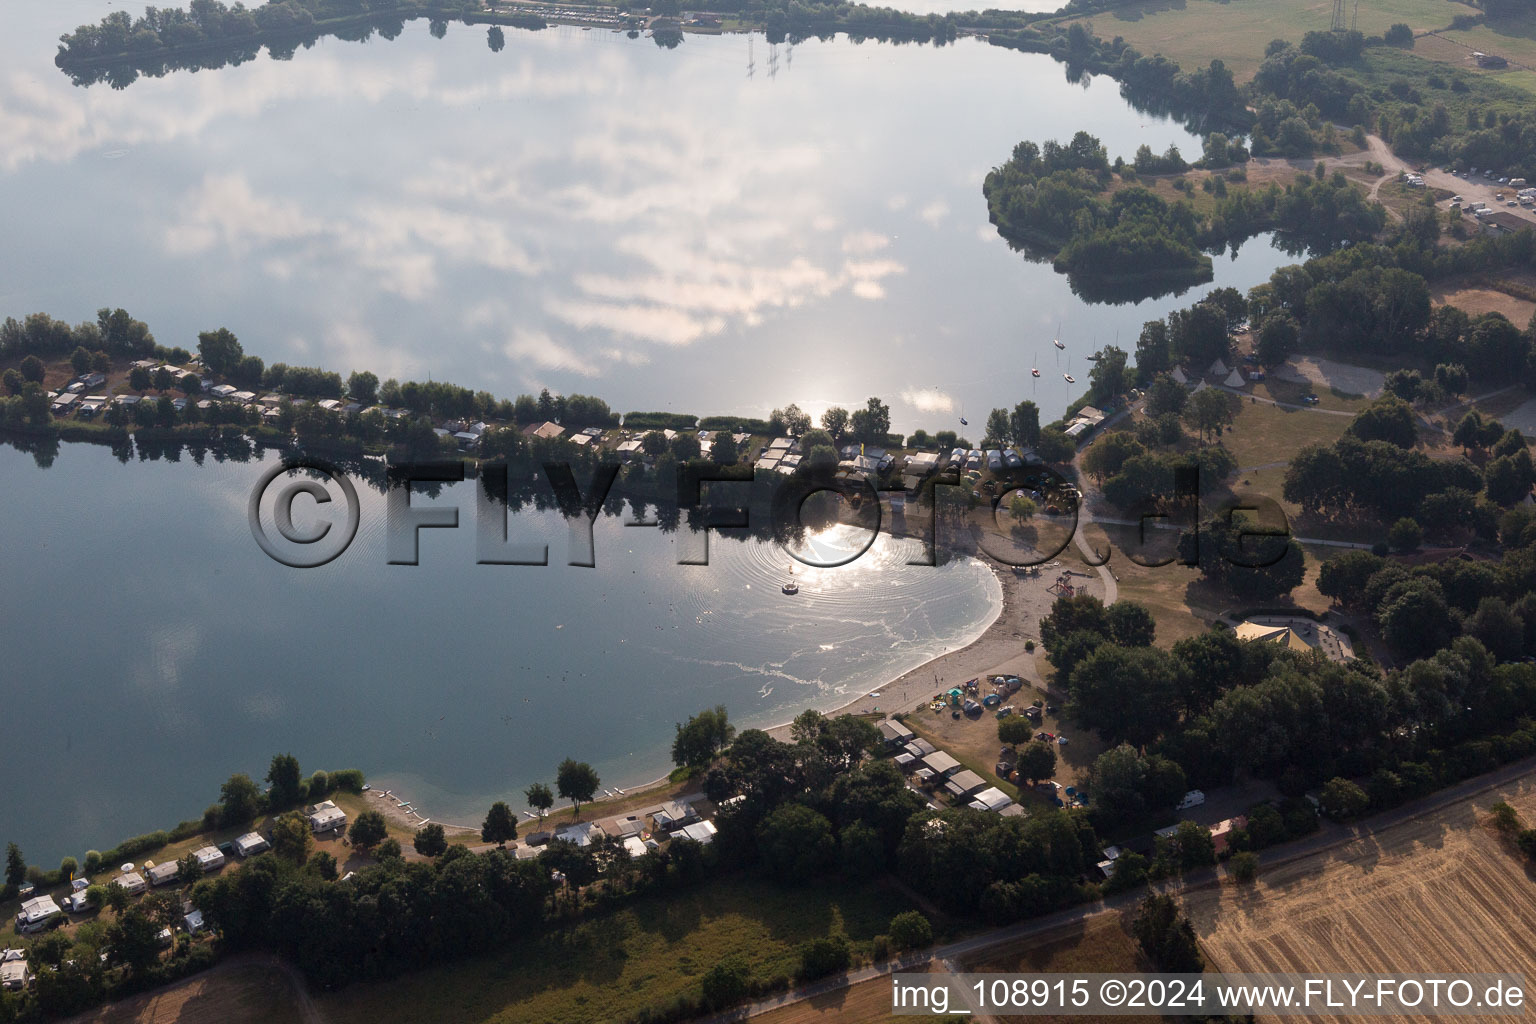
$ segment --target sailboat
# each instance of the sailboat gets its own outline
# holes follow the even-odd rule
[[[794,573],[793,564],[789,568],[789,578],[781,587],[782,592],[787,595],[793,595],[798,594],[799,590],[798,584],[794,578]]]
[[[1060,323],[1058,326],[1057,337],[1053,341],[1054,346],[1059,350],[1064,350],[1066,345],[1059,339],[1060,329]]]
[[[1075,384],[1076,382],[1075,378],[1069,372],[1065,372],[1063,375],[1065,381],[1070,384]],[[1068,369],[1070,370],[1070,360]]]

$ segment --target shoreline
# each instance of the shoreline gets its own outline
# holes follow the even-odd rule
[[[962,684],[969,679],[999,674],[1016,675],[1043,692],[1050,692],[1036,659],[1044,654],[1038,635],[1039,619],[1056,599],[1047,589],[1054,574],[1046,571],[1037,576],[1024,575],[981,554],[969,551],[966,556],[984,565],[998,583],[1002,594],[1000,609],[971,641],[929,658],[881,684],[869,688],[822,713],[828,716],[878,714],[887,718],[924,707],[935,691]],[[646,782],[612,788],[621,789],[624,795],[583,803],[582,820],[595,821],[618,812],[633,799],[645,798],[642,803],[655,802],[648,796],[672,786],[670,772]],[[1088,592],[1103,599],[1106,595],[1102,570],[1087,573],[1064,549],[1054,561],[1041,568],[1070,572]],[[399,807],[391,804],[381,807],[386,817],[413,828],[421,826]],[[791,720],[758,727],[777,740],[789,742]],[[451,832],[478,834],[478,827],[427,817]],[[403,798],[394,786],[374,793],[401,802],[421,813],[415,801]],[[570,813],[571,804],[553,806],[544,818],[548,828],[556,818]],[[530,823],[527,807],[513,807],[521,829]],[[1023,644],[1030,639],[1036,640],[1035,652],[1026,652]],[[696,781],[690,780],[674,784],[684,790]]]

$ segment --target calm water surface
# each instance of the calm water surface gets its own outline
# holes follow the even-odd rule
[[[226,324],[265,359],[453,381],[505,395],[542,386],[604,395],[616,408],[762,413],[793,400],[810,410],[885,395],[897,430],[947,428],[1028,396],[1054,416],[1071,397],[1060,371],[1085,376],[1094,344],[1132,345],[1141,323],[1197,295],[1111,308],[1080,303],[1062,277],[1009,251],[988,223],[979,182],[1020,141],[1095,131],[1114,154],[1199,144],[1177,125],[1133,111],[1107,79],[1071,85],[1055,62],[967,41],[944,48],[829,42],[770,48],[761,37],[690,37],[675,51],[598,30],[508,31],[505,51],[491,53],[483,30],[456,24],[438,41],[417,21],[395,42],[325,40],[291,60],[79,90],[51,65],[57,35],[114,8],[97,0],[8,5],[0,20],[0,313],[88,317],[108,303],[148,320],[161,343],[194,346],[196,331]],[[436,815],[478,818],[486,802],[546,777],[562,756],[592,759],[608,782],[641,782],[665,768],[673,722],[719,701],[743,724],[776,723],[808,705],[830,706],[976,634],[997,609],[997,584],[973,563],[915,571],[886,545],[788,601],[777,590],[787,557],[767,546],[722,545],[707,570],[676,567],[670,537],[603,522],[597,569],[476,567],[469,529],[425,538],[420,568],[385,567],[378,500],[365,495],[364,534],[343,559],[313,573],[282,569],[256,551],[243,508],[258,466],[119,463],[104,449],[67,445],[53,469],[0,449],[0,539],[8,558],[0,748],[17,778],[0,807],[0,839],[17,837],[37,863],[196,815],[230,771],[261,772],[273,751],[292,750],[308,768],[354,766],[402,783]],[[1287,259],[1259,241],[1217,264],[1215,285],[1252,286]],[[564,540],[561,524],[523,516],[528,531]],[[1049,347],[1059,325],[1069,353]]]

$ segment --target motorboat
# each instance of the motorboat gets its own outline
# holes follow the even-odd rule
[[[800,591],[797,582],[792,579],[785,582],[781,588],[782,592],[787,595],[795,595]]]

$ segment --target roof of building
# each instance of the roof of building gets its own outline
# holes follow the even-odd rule
[[[991,811],[999,811],[1013,803],[1012,799],[995,786],[989,786],[974,794],[970,806]]]
[[[944,751],[937,750],[932,753],[925,755],[923,759],[926,767],[938,774],[943,775],[954,771],[960,767],[960,763],[953,757]]]
[[[718,830],[712,821],[701,821],[685,827],[673,835],[679,835],[703,844],[707,844],[711,842]]]
[[[885,739],[906,742],[912,739],[915,735],[914,731],[902,723],[889,720],[878,722],[877,727]]]
[[[946,784],[946,789],[957,796],[964,796],[982,789],[987,786],[986,780],[970,769],[964,769],[952,775]]]
[[[552,439],[561,436],[564,430],[560,425],[550,421],[546,421],[536,424],[530,424],[522,428],[522,433],[526,435],[535,436],[547,439]]]
[[[1264,641],[1275,643],[1294,651],[1305,652],[1311,648],[1289,625],[1270,625],[1248,622],[1242,622],[1233,630],[1238,639],[1245,642]]]

